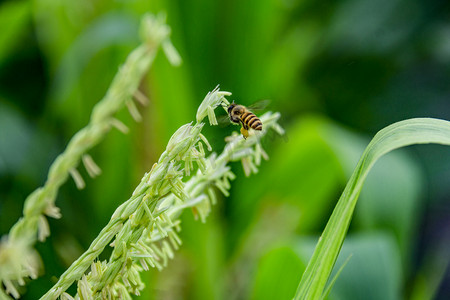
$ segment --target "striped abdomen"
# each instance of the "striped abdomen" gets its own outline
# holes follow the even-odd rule
[[[241,115],[241,117],[242,123],[249,127],[255,130],[262,130],[262,123],[260,119],[254,114],[248,111]]]

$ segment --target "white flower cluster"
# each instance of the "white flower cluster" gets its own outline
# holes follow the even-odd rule
[[[127,60],[116,75],[105,97],[94,107],[89,124],[81,130],[72,138],[64,152],[57,158],[50,168],[47,181],[44,186],[31,193],[25,201],[24,215],[11,229],[8,236],[3,237],[0,241],[0,299],[11,299],[8,294],[16,298],[20,296],[14,284],[24,285],[24,278],[36,279],[40,263],[40,259],[33,246],[37,239],[43,241],[50,235],[49,226],[46,217],[60,218],[61,214],[55,204],[59,187],[68,180],[69,175],[73,178],[78,188],[83,188],[85,184],[77,168],[81,160],[89,175],[95,178],[101,171],[87,152],[101,141],[113,126],[126,133],[127,127],[113,116],[126,105],[134,118],[139,121],[140,116],[132,98],[142,103],[146,100],[137,90],[142,78],[148,71],[160,46],[162,47],[170,61],[176,64],[180,64],[180,59],[169,38],[170,29],[165,23],[165,18],[160,16],[145,15],[141,25],[143,43],[128,56]]]
[[[163,154],[150,172],[145,175],[133,193],[132,197],[118,208],[107,225],[85,253],[61,276],[58,282],[42,299],[55,299],[59,296],[66,299],[115,299],[131,299],[130,293],[137,295],[144,287],[139,275],[140,271],[152,268],[162,269],[174,255],[174,251],[182,244],[177,233],[180,229],[179,217],[184,208],[190,208],[204,222],[212,206],[217,202],[214,189],[215,186],[225,195],[229,195],[230,183],[235,177],[227,163],[231,161],[241,160],[248,176],[252,172],[256,172],[262,157],[268,159],[259,142],[259,141],[271,128],[283,135],[283,129],[277,124],[280,114],[267,113],[261,117],[265,129],[257,135],[252,135],[246,140],[236,133],[227,139],[227,144],[220,156],[213,153],[207,157],[204,151],[205,146],[212,150],[207,140],[201,133],[203,126],[202,120],[207,116],[212,120],[215,108],[223,101],[228,103],[224,96],[231,93],[221,91],[217,88],[206,96],[198,111],[196,125],[187,124],[180,127],[171,138]],[[113,238],[113,251],[108,261],[93,262]],[[78,294],[73,298],[64,291],[78,279]],[[194,170],[194,162],[197,167],[196,174],[184,183],[183,179]],[[91,269],[87,275],[83,275],[90,265]]]
[[[229,101],[224,97],[232,95],[230,92],[220,91],[218,85],[214,90],[208,93],[197,110],[196,119],[198,123],[202,121],[207,115],[209,120],[210,125],[218,125],[216,117],[214,112],[215,108],[224,104],[227,106],[229,105]]]

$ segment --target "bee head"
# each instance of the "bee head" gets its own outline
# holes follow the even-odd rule
[[[230,114],[232,110],[236,105],[234,102],[234,101],[229,105],[227,110],[229,114]]]

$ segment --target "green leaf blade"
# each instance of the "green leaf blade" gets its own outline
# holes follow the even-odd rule
[[[299,285],[294,299],[320,299],[337,258],[342,245],[351,220],[356,203],[366,177],[371,168],[380,157],[393,150],[403,147],[415,144],[421,144],[434,143],[446,145],[450,145],[450,122],[443,120],[428,118],[417,118],[398,122],[391,125],[378,132],[366,148],[338,202],[318,243],[311,259],[303,275]]]

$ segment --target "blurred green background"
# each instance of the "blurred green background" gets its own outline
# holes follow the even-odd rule
[[[139,18],[146,12],[166,12],[172,31],[172,40],[184,60],[182,67],[172,68],[161,53],[140,88],[150,98],[150,105],[141,109],[143,123],[135,123],[124,108],[117,117],[132,129],[127,136],[113,129],[103,142],[90,152],[104,173],[94,181],[80,168],[88,187],[79,192],[71,180],[61,188],[57,201],[63,215],[62,220],[50,220],[52,235],[47,241],[36,245],[45,266],[40,278],[22,289],[23,299],[37,299],[54,284],[56,279],[86,248],[107,222],[117,206],[128,198],[143,175],[159,157],[172,133],[181,125],[194,120],[197,107],[207,92],[217,85],[233,94],[230,100],[247,105],[260,99],[272,99],[269,110],[280,111],[287,134],[285,138],[272,135],[263,142],[271,160],[262,163],[259,174],[246,179],[238,162],[232,166],[237,176],[230,198],[220,198],[206,224],[194,221],[189,211],[182,216],[182,247],[165,270],[145,272],[146,289],[140,299],[291,299],[316,242],[359,157],[372,136],[380,129],[396,121],[414,117],[450,118],[450,2],[442,0],[387,0],[303,1],[294,0],[144,1],[137,0],[95,1],[41,0],[29,1],[14,0],[0,2],[0,234],[4,235],[22,214],[23,202],[27,195],[44,183],[49,165],[64,148],[73,134],[87,124],[93,106],[103,97],[112,78],[131,50],[138,45]],[[329,299],[450,299],[450,149],[441,146],[421,145],[389,154],[377,163],[367,179],[337,266],[352,255],[332,289]],[[204,132],[216,151],[222,151],[224,137],[237,127],[213,128],[207,127]]]

